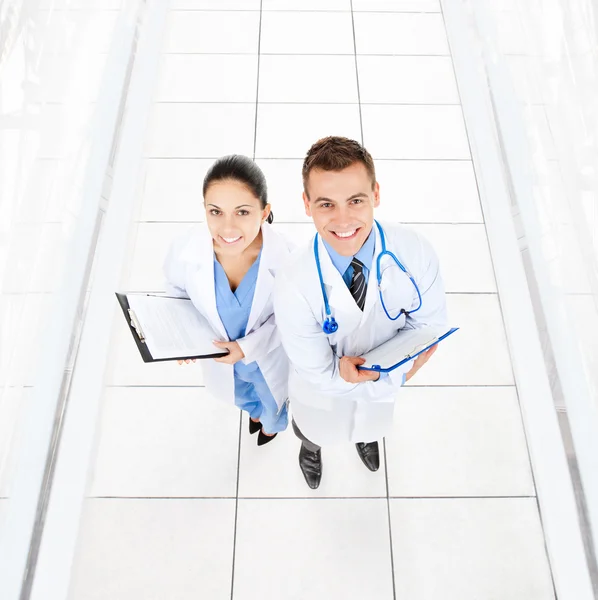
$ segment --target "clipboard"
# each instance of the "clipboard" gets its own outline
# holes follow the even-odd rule
[[[419,347],[416,352],[411,353],[398,362],[387,367],[385,367],[380,364],[371,364],[371,366],[357,366],[358,370],[373,371],[383,373],[388,373],[412,360],[421,354],[459,330],[458,326],[450,329],[443,334],[437,337],[429,343],[423,345],[423,347]],[[363,357],[367,362],[368,353],[364,353]]]
[[[144,363],[161,362],[192,359],[205,359],[216,358],[226,356],[229,352],[215,349],[215,353],[203,355],[160,358],[153,357],[147,345],[144,332],[136,315],[131,308],[126,294],[120,293],[115,294],[133,338]],[[154,296],[151,294],[144,294],[147,296]],[[170,296],[159,296],[167,298]]]

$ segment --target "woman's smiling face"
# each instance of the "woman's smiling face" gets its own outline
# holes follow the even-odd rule
[[[261,226],[270,213],[270,205],[262,210],[260,201],[244,183],[233,180],[222,180],[210,184],[204,196],[204,202],[206,213],[206,221],[214,242],[214,246],[220,254],[228,256],[240,255],[252,244],[260,232]]]

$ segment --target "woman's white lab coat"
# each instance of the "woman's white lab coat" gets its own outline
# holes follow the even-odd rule
[[[319,238],[319,253],[323,279],[332,314],[339,326],[338,331],[330,336],[322,332],[322,325],[326,317],[324,303],[313,250],[313,241],[294,252],[284,269],[277,277],[274,294],[275,313],[282,342],[291,363],[289,394],[291,410],[299,428],[308,439],[319,445],[349,441],[369,442],[381,439],[391,428],[395,397],[403,382],[403,376],[412,366],[411,361],[377,381],[351,384],[340,378],[339,359],[343,356],[359,356],[387,341],[402,327],[415,328],[425,325],[445,326],[447,321],[444,290],[436,254],[428,242],[414,231],[404,226],[383,224],[387,249],[395,254],[419,285],[423,303],[421,309],[406,319],[404,315],[395,321],[388,320],[379,298],[376,273],[376,260],[381,251],[380,235],[375,225],[376,240],[374,256],[369,274],[366,302],[362,313]],[[389,256],[385,255],[381,261],[382,279],[381,286],[388,311],[393,318],[403,308],[409,310],[417,307],[418,302],[415,287]]]
[[[262,227],[263,243],[255,292],[245,336],[237,341],[246,357],[242,360],[247,364],[256,361],[279,408],[283,406],[288,397],[288,360],[282,347],[273,312],[272,293],[275,274],[289,254],[290,248],[282,236],[273,230],[266,222]],[[197,309],[207,320],[220,341],[230,341],[217,311],[214,278],[214,260],[213,241],[206,224],[201,224],[192,228],[184,235],[173,242],[164,264],[164,271],[167,282],[167,294],[189,297]],[[205,386],[212,395],[231,404],[235,402],[233,365],[223,364],[210,359],[199,361],[203,369]]]

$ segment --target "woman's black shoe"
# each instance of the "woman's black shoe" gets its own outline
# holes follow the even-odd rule
[[[264,445],[268,443],[274,439],[277,435],[278,434],[269,435],[265,435],[261,430],[258,437],[257,445],[260,446]]]
[[[252,435],[256,433],[261,430],[262,425],[259,421],[255,422],[250,419],[249,420],[249,433]]]

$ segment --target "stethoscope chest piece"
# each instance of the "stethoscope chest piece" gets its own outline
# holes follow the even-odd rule
[[[335,333],[338,329],[338,324],[334,318],[335,317],[329,317],[324,321],[323,326],[323,332],[328,335]]]

